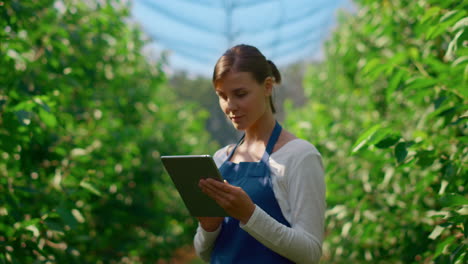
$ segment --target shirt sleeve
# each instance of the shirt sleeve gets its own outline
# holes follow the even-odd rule
[[[196,254],[203,260],[206,262],[210,262],[211,253],[213,249],[215,241],[219,234],[221,229],[221,224],[218,228],[218,229],[212,232],[209,232],[203,229],[199,223],[194,239],[194,246]]]
[[[290,227],[285,226],[277,221],[269,215],[258,206],[256,206],[254,213],[245,225],[240,224],[240,227],[266,246],[281,255],[297,263],[318,263],[322,253],[322,243],[324,231],[324,216],[326,207],[325,198],[325,194],[324,171],[320,154],[316,152],[311,152],[303,156],[296,164],[292,164],[291,168],[287,168],[288,172],[287,191],[286,195],[291,211]]]

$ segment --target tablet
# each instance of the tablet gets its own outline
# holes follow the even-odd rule
[[[190,214],[196,217],[219,217],[228,216],[228,214],[210,197],[201,191],[200,187],[198,185],[201,178],[213,178],[220,181],[224,181],[213,159],[210,155],[179,155],[177,156],[161,156],[162,163],[170,176],[182,199]]]

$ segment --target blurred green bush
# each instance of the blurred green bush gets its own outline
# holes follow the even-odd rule
[[[467,1],[446,1],[362,0],[357,2],[357,14],[341,14],[338,28],[326,45],[325,61],[310,67],[304,82],[309,103],[301,109],[293,109],[289,104],[287,126],[300,136],[313,142],[323,154],[326,172],[328,210],[326,215],[327,235],[324,245],[323,263],[467,263],[468,188],[467,161],[467,96],[468,92]]]
[[[205,131],[204,124],[208,114],[193,105],[181,103],[166,86],[166,78],[162,70],[164,58],[155,61],[144,50],[148,40],[129,18],[130,4],[112,0],[105,1],[51,0],[29,1],[0,1],[0,259],[0,263],[150,263],[170,256],[174,249],[192,241],[195,225],[194,220],[188,214],[170,180],[161,166],[158,156],[166,154],[212,153],[216,148]]]

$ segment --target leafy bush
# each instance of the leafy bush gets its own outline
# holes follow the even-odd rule
[[[313,142],[322,153],[327,171],[327,235],[325,243],[324,263],[466,263],[468,258],[467,249],[468,201],[467,152],[467,96],[468,90],[467,1],[407,1],[399,0],[389,1],[361,0],[356,15],[341,15],[338,28],[326,45],[326,58],[324,62],[310,67],[304,82],[309,103],[301,109],[288,108],[287,126],[300,136]]]
[[[133,262],[149,263],[169,256],[174,249],[191,241],[195,226],[159,162],[159,156],[166,154],[185,154],[203,151],[211,154],[215,148],[204,131],[204,122],[208,114],[202,111],[194,112],[195,106],[181,104],[166,86],[166,78],[161,69],[165,59],[153,61],[143,52],[147,40],[129,18],[129,6],[118,1],[83,1],[75,0],[53,1],[49,0],[29,1],[0,1],[0,263],[100,263]]]

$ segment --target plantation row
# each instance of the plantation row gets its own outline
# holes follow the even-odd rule
[[[96,1],[94,6],[87,4],[94,1],[67,0],[62,2],[49,0],[33,1],[4,1],[0,9],[0,131],[0,263],[32,263],[49,260],[54,263],[96,263],[129,262],[151,263],[171,255],[174,249],[190,242],[194,227],[193,219],[188,216],[161,165],[158,156],[170,153],[191,153],[195,148],[210,153],[216,148],[203,128],[208,114],[196,110],[194,106],[180,103],[166,86],[166,78],[161,69],[163,60],[152,63],[142,49],[147,42],[140,29],[127,22],[130,8],[117,1]]]
[[[322,153],[327,171],[327,236],[324,246],[324,263],[434,263],[467,263],[468,212],[467,141],[468,49],[467,45],[468,5],[467,1],[446,1],[362,0],[356,2],[362,6],[355,15],[341,16],[337,31],[327,43],[324,62],[310,67],[304,82],[309,104],[299,110],[289,109],[287,125],[302,137],[314,142]]]

